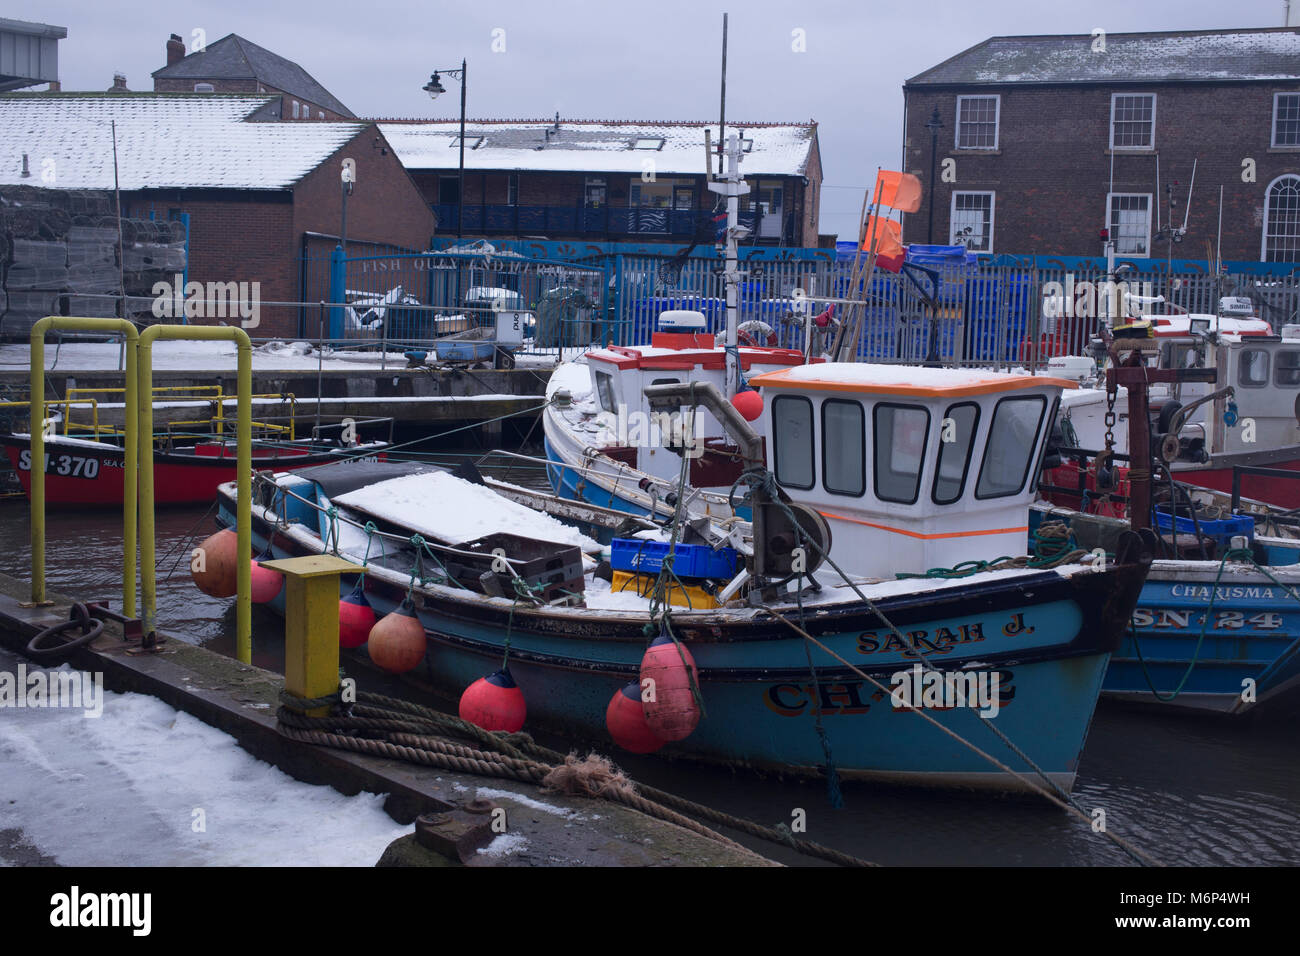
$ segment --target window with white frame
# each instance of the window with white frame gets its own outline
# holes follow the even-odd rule
[[[993,249],[993,236],[995,192],[955,192],[952,197],[950,217],[950,245],[962,244],[972,252],[992,253]]]
[[[1154,132],[1156,101],[1155,94],[1112,94],[1112,107],[1110,145],[1112,149],[1154,149]]]
[[[1272,147],[1300,147],[1300,93],[1276,93],[1274,99],[1274,106],[1272,130]]]
[[[995,150],[998,146],[998,126],[1000,106],[1000,95],[988,95],[986,96],[958,96],[957,101],[956,138],[955,146],[959,149],[982,149]]]
[[[1113,193],[1108,195],[1108,219],[1110,236],[1116,242],[1116,253],[1127,255],[1146,256],[1150,255],[1151,209],[1151,194],[1139,194]]]
[[[1300,175],[1283,175],[1268,185],[1261,259],[1267,262],[1300,262]]]

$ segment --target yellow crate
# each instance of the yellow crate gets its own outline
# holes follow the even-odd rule
[[[675,582],[670,582],[667,589],[668,599],[671,605],[693,609],[713,609],[721,606],[715,597],[697,586],[686,585],[685,590]],[[644,597],[649,597],[653,591],[658,575],[640,574],[615,570],[613,574],[612,589],[615,593],[627,591],[632,591]]]

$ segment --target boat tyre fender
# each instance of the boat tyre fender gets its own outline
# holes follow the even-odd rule
[[[754,319],[741,323],[737,328],[737,340],[739,344],[751,347],[776,347],[778,343],[778,337],[773,327],[763,321]]]
[[[103,630],[103,621],[96,619],[92,619],[85,605],[81,603],[75,603],[70,607],[69,620],[45,629],[33,637],[26,647],[26,653],[39,658],[53,658],[61,656],[89,643],[99,637]],[[52,646],[44,646],[45,642],[56,635],[60,635],[74,628],[80,628],[85,632],[74,638]]]

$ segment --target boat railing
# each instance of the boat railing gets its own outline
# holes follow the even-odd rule
[[[63,428],[62,434],[66,436],[70,435],[70,427],[83,428],[92,432],[96,438],[101,432],[118,435],[123,433],[121,429],[99,423],[99,402],[94,399],[80,399],[67,398],[46,400],[43,405],[47,411],[52,407],[63,408],[62,424]],[[72,408],[90,406],[92,418],[91,425],[74,425],[70,421]],[[29,409],[31,404],[29,400],[0,401],[0,415],[6,409]]]

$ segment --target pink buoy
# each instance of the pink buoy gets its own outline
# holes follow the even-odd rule
[[[647,724],[641,697],[641,687],[638,682],[632,681],[614,693],[606,710],[606,725],[615,743],[623,749],[636,754],[647,754],[659,750],[665,743]]]
[[[751,389],[738,392],[731,398],[731,403],[746,421],[755,421],[762,413],[764,405],[762,397],[758,392]]]
[[[275,599],[279,594],[283,586],[283,574],[270,568],[262,567],[258,559],[253,559],[250,566],[250,577],[251,581],[250,594],[251,602],[265,604]],[[269,555],[264,554],[261,559],[271,559]]]
[[[377,619],[374,611],[366,597],[360,580],[351,592],[339,602],[339,643],[341,648],[356,648],[366,643]]]
[[[676,741],[688,737],[698,725],[701,715],[691,688],[693,678],[698,685],[698,671],[692,656],[685,646],[679,647],[668,635],[660,635],[646,651],[640,669],[641,687],[645,689],[643,707],[647,725],[663,741]]]
[[[405,673],[417,667],[422,661],[426,652],[427,640],[423,626],[415,616],[413,606],[408,599],[392,612],[379,619],[370,631],[368,639],[368,652],[373,662],[382,669],[395,674]]]
[[[465,690],[460,699],[458,710],[461,719],[490,731],[518,732],[523,726],[526,716],[526,705],[523,693],[516,685],[507,667],[476,681]]]

